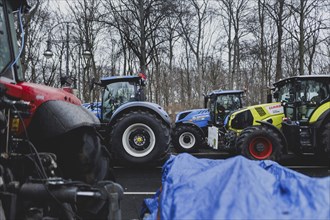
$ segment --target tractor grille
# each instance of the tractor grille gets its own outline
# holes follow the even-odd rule
[[[266,115],[266,113],[262,107],[256,107],[255,109],[258,113],[261,117],[262,116]]]
[[[208,110],[206,109],[204,110],[202,110],[197,113],[200,114],[208,113]]]

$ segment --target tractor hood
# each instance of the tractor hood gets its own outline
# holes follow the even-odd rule
[[[210,117],[210,114],[208,109],[191,109],[193,110],[188,110],[180,112],[177,114],[175,123],[187,123],[189,122],[197,124],[200,123],[204,122],[207,124],[208,121]]]
[[[257,121],[265,121],[270,123],[279,128],[281,125],[282,120],[284,116],[284,110],[282,106],[281,107],[281,103],[277,102],[278,103],[270,103],[250,106],[239,110],[232,113],[229,118],[228,125],[227,123],[229,129],[235,130],[239,131],[249,126],[257,125],[261,124]]]
[[[7,90],[6,94],[14,98],[29,102],[33,105],[37,107],[41,104],[47,101],[56,100],[58,100],[68,102],[77,105],[81,105],[81,102],[77,97],[63,89],[51,87],[43,85],[33,83],[21,82],[22,83],[15,84],[5,83]]]

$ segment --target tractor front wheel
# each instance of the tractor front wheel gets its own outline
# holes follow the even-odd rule
[[[200,131],[192,126],[183,125],[181,126],[177,126],[173,131],[173,145],[175,149],[179,152],[186,152],[190,153],[193,152],[197,152],[200,147],[202,146],[203,140],[202,133],[201,135]]]
[[[119,163],[125,165],[154,163],[164,158],[164,155],[168,154],[170,139],[170,132],[168,126],[154,115],[148,112],[140,111],[133,111],[123,115],[120,119],[119,118],[111,129],[110,140],[110,147],[111,151],[115,156]]]
[[[279,160],[282,152],[283,146],[280,136],[272,129],[265,126],[252,126],[254,127],[249,127],[243,130],[238,138],[237,143],[237,147],[239,151],[244,156],[250,159],[257,160],[265,160],[267,159],[276,161]]]

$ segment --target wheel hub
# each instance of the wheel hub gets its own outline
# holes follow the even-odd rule
[[[249,151],[252,156],[256,159],[261,160],[266,159],[271,155],[273,151],[273,147],[272,143],[268,138],[260,136],[261,137],[255,137],[251,142],[249,145]]]
[[[191,138],[188,136],[184,136],[183,139],[184,142],[187,143],[187,144],[191,142]]]
[[[129,143],[131,147],[138,151],[142,151],[149,147],[150,141],[150,137],[148,133],[143,129],[138,129],[134,131],[129,135]]]
[[[255,149],[258,153],[259,151],[259,153],[264,151],[265,149],[265,148],[264,144],[260,143],[258,143],[257,145],[256,143]]]
[[[139,146],[143,145],[145,142],[145,138],[142,136],[138,136],[134,137],[134,143]]]

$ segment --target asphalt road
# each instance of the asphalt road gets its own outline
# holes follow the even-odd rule
[[[114,171],[115,171],[116,180],[124,189],[124,197],[121,203],[122,213],[122,219],[138,219],[141,212],[142,205],[144,198],[151,198],[159,188],[161,184],[161,180],[162,170],[160,166],[159,167],[149,168],[131,168],[115,167]],[[294,155],[289,155],[278,162],[282,165],[312,177],[319,177],[330,176],[329,161],[319,161],[309,158],[299,158]],[[197,158],[224,159],[230,157],[230,155],[210,150],[206,150],[199,153],[192,154]]]

